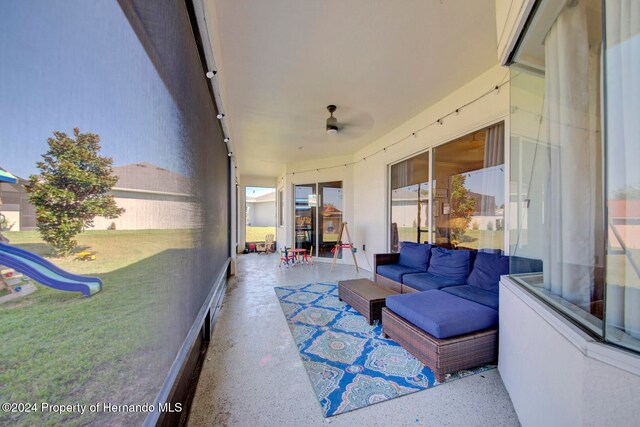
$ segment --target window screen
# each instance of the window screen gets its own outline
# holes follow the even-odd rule
[[[20,272],[21,267],[9,254],[0,263],[5,265],[0,290],[1,345],[0,401],[46,402],[52,405],[83,404],[133,405],[154,402],[192,327],[203,321],[199,316],[229,257],[229,168],[227,155],[184,2],[51,0],[3,3],[0,19],[0,135],[2,168],[20,179],[10,188],[2,184],[2,192],[12,190],[10,222],[0,229],[12,248],[30,253],[70,273],[99,278],[103,287],[89,297],[56,288],[54,280],[34,278]],[[70,239],[77,243],[62,255],[45,233],[45,224],[54,235],[61,230],[47,221],[48,208],[32,197],[25,182],[48,182],[37,162],[47,161],[42,157],[62,143],[76,150],[88,138],[95,142],[94,154],[99,157],[109,182],[103,195],[114,203],[116,211],[98,213]],[[103,408],[98,411],[56,413],[52,411],[0,414],[1,425],[130,425],[141,424],[147,416],[145,409],[108,411]],[[80,179],[70,171],[80,171],[91,177],[90,157],[73,160],[69,149],[56,152],[63,159],[50,185],[67,185],[60,181]],[[61,190],[61,197],[80,197],[69,185]]]

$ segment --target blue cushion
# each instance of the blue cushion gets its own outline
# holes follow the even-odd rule
[[[418,273],[422,271],[420,270],[398,264],[387,264],[385,265],[381,265],[377,267],[377,273],[387,278],[395,281],[402,284],[402,275],[409,273]]]
[[[439,290],[432,290],[423,292],[393,295],[386,298],[386,306],[393,312],[436,338],[442,339],[474,332],[493,327],[498,324],[498,312],[493,309],[447,293]]]
[[[510,256],[510,274],[530,273],[543,271],[543,264],[541,260],[522,257],[516,256]]]
[[[404,274],[402,283],[418,291],[423,291],[435,289],[440,289],[449,286],[462,285],[460,281],[447,278],[431,274],[431,273],[427,272],[423,273]]]
[[[401,246],[398,264],[417,269],[421,271],[427,271],[428,264],[429,264],[431,245],[425,244],[406,244],[406,242]]]
[[[489,291],[479,288],[466,285],[456,286],[444,288],[443,291],[461,298],[498,310],[499,306],[499,293]]]
[[[467,281],[467,285],[493,292],[498,292],[500,276],[509,274],[509,257],[501,255],[479,252],[477,255],[471,272]]]
[[[471,258],[472,252],[468,250],[453,250],[436,247],[431,249],[431,257],[428,269],[429,273],[448,278],[452,280],[458,281],[458,283],[465,283],[469,274],[472,259]]]

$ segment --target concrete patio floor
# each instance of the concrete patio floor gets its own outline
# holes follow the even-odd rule
[[[238,257],[237,276],[230,279],[223,306],[215,327],[198,384],[189,419],[189,426],[318,426],[330,424],[337,426],[413,426],[417,425],[482,426],[508,426],[519,425],[513,406],[496,369],[330,418],[324,418],[275,294],[272,287],[321,281],[328,282],[359,277],[371,277],[371,273],[362,269],[356,274],[354,267],[339,265],[332,273],[329,263],[317,262],[313,265],[290,268],[278,268],[278,254],[265,255],[249,254]]]

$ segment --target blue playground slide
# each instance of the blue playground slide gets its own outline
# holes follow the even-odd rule
[[[4,243],[0,243],[0,264],[14,269],[19,272],[44,285],[59,290],[75,292],[79,292],[88,297],[100,291],[102,286],[102,282],[99,278],[76,275],[68,272],[60,268],[49,261],[31,252]]]

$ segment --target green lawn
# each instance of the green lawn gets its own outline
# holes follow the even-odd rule
[[[490,248],[497,248],[504,249],[504,232],[501,230],[495,230],[491,231],[487,230],[479,230],[467,229],[462,237],[461,242],[459,242],[459,246],[475,249]],[[482,243],[480,240],[481,234],[482,232]]]
[[[0,305],[0,402],[46,402],[60,404],[108,402],[115,403],[139,403],[152,401],[175,354],[170,344],[176,335],[175,319],[170,319],[173,307],[181,303],[175,297],[182,278],[187,277],[194,234],[188,230],[154,230],[150,231],[88,231],[77,237],[80,248],[97,251],[97,261],[74,261],[72,257],[51,260],[63,268],[79,274],[96,275],[103,279],[103,290],[90,298],[84,298],[75,293],[57,291],[38,284],[37,292],[12,302]],[[0,425],[85,425],[92,421],[103,422],[95,414],[75,415],[59,415],[38,413],[23,416],[0,414]],[[42,242],[36,232],[9,232],[4,234],[15,245],[45,256],[50,255],[50,248]],[[111,424],[139,424],[147,414],[123,414],[108,419]]]
[[[264,242],[266,234],[273,234],[275,240],[276,232],[276,226],[247,226],[246,231],[245,242]]]

